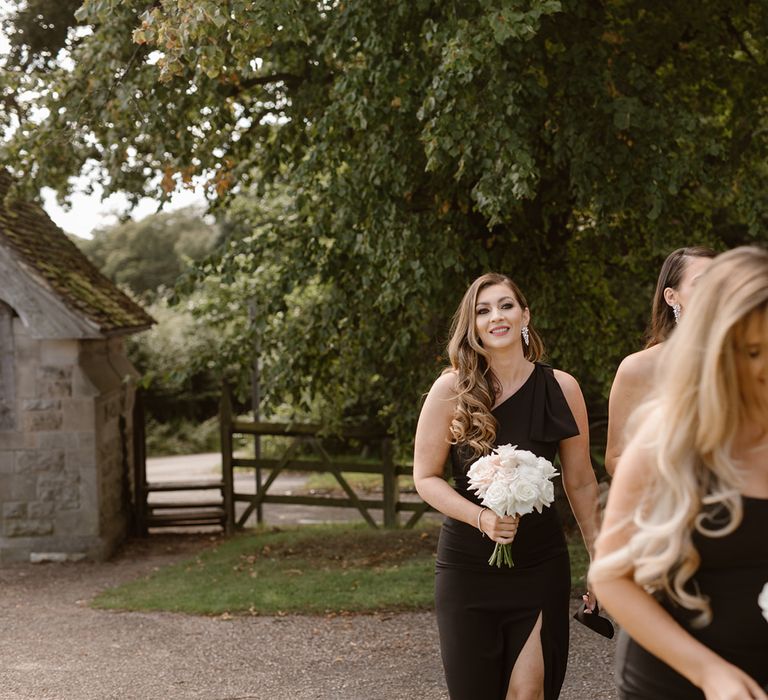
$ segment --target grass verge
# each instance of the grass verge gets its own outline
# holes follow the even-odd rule
[[[355,472],[342,472],[342,476],[357,493],[372,493],[381,492],[383,488],[383,478],[381,474],[375,474]],[[327,473],[310,473],[302,490],[312,493],[337,494],[343,495],[344,491],[333,474]],[[415,492],[412,476],[400,476],[399,481],[399,491],[404,492]]]
[[[163,568],[146,577],[106,591],[92,602],[95,608],[140,611],[168,611],[208,615],[249,614],[277,615],[292,614],[364,613],[429,609],[433,608],[434,558],[439,528],[436,524],[425,524],[416,530],[373,530],[364,525],[336,525],[308,526],[287,530],[263,530],[236,536],[188,561]],[[579,540],[570,544],[574,589],[581,593],[587,557]]]
[[[261,531],[237,536],[189,561],[166,567],[145,578],[108,590],[95,599],[94,606],[100,608],[135,610],[162,610],[211,615],[226,613],[275,614],[292,613],[321,614],[333,612],[368,612],[388,610],[413,610],[431,608],[433,600],[433,569],[438,527],[430,524],[416,530],[374,530],[364,525],[340,525],[306,526],[297,529]]]

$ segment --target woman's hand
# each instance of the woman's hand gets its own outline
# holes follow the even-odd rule
[[[708,664],[704,668],[701,686],[707,700],[768,700],[768,696],[753,679],[740,669],[722,660],[722,663]]]
[[[597,605],[597,600],[595,596],[591,591],[587,591],[582,597],[586,613],[591,614],[593,613]]]
[[[480,528],[491,540],[500,544],[508,544],[513,541],[517,531],[520,517],[520,515],[499,517],[494,512],[489,509],[485,509],[481,514],[479,520]]]

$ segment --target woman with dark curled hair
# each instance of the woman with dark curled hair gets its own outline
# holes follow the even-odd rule
[[[678,249],[667,256],[660,270],[653,301],[651,318],[645,348],[626,357],[619,366],[611,389],[609,401],[609,420],[605,464],[606,470],[611,477],[626,440],[625,432],[627,421],[632,412],[642,401],[650,390],[656,362],[664,343],[671,335],[689,303],[697,281],[715,256],[715,251],[703,246],[692,246]]]
[[[768,700],[768,565],[768,274],[768,252],[757,247],[741,247],[719,255],[703,274],[687,312],[660,355],[652,393],[634,415],[632,439],[622,454],[610,491],[603,525],[589,577],[602,602],[622,626],[616,657],[621,700]]]

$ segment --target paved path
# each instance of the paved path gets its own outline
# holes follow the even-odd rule
[[[149,482],[165,482],[216,479],[221,477],[221,456],[218,452],[193,455],[152,458],[147,460],[147,477]],[[319,524],[325,522],[360,522],[362,518],[356,508],[282,504],[263,504],[263,521],[269,525]],[[290,495],[302,487],[307,479],[304,475],[292,473],[281,473],[269,489],[270,494]],[[151,494],[151,502],[161,503],[181,500],[206,501],[219,492],[205,491],[189,491],[185,492],[156,492]],[[253,470],[235,469],[235,492],[250,494],[255,493],[255,476]],[[371,516],[381,524],[383,516],[381,510],[371,509]],[[236,515],[239,519],[247,504],[236,502]],[[255,513],[245,522],[248,528],[256,525]],[[410,516],[410,512],[400,516],[404,522]],[[438,519],[437,513],[422,517]]]
[[[219,535],[202,533],[182,535],[165,533],[129,542],[118,556],[106,563],[15,565],[0,570],[0,700],[445,700],[447,696],[441,670],[435,621],[432,613],[313,617],[304,616],[211,618],[164,613],[122,613],[93,610],[87,603],[102,590],[146,575],[163,566],[190,557],[219,541]],[[561,700],[616,700],[611,681],[612,643],[572,622],[571,659]],[[181,461],[151,461],[152,477],[192,478],[187,468],[181,476],[177,468]],[[266,512],[267,523],[289,523],[288,506],[274,506]],[[211,467],[210,455],[184,459],[202,473]],[[329,518],[329,509],[316,516],[294,513],[309,518]],[[340,509],[345,517],[354,517],[354,510]]]

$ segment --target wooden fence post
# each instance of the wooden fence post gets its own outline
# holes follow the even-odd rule
[[[146,459],[145,417],[142,391],[138,387],[135,392],[132,418],[134,475],[135,521],[134,525],[136,534],[141,537],[146,537],[148,533],[147,516],[147,492]]]
[[[398,512],[397,507],[399,495],[399,481],[393,458],[392,443],[391,437],[383,438],[381,447],[382,453],[383,497],[383,519],[385,528],[397,528],[399,524]]]
[[[233,469],[232,462],[233,458],[232,429],[232,408],[229,384],[224,383],[222,387],[222,393],[220,405],[220,435],[222,462],[223,499],[224,503],[225,519],[224,528],[227,535],[233,534],[235,526]]]

